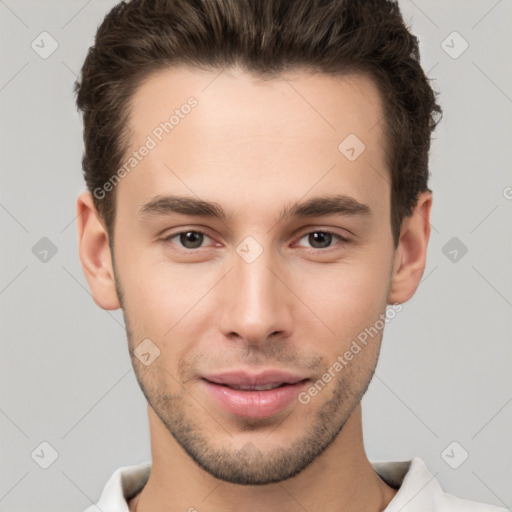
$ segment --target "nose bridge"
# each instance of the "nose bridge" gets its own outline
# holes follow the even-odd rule
[[[228,298],[224,303],[225,310],[222,316],[222,328],[225,335],[232,336],[236,335],[248,342],[255,343],[263,341],[275,332],[283,336],[289,334],[291,323],[289,307],[289,302],[286,296],[286,287],[281,283],[275,268],[278,267],[276,258],[270,247],[264,247],[253,239],[247,237],[237,248],[233,258],[233,270],[230,274]]]

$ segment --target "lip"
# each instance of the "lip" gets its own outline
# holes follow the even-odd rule
[[[203,378],[213,383],[228,385],[251,386],[257,386],[271,384],[280,384],[284,383],[289,384],[294,384],[305,379],[305,377],[279,370],[266,370],[261,372],[252,374],[244,371],[234,371],[208,375],[204,375]]]
[[[218,406],[230,414],[250,418],[265,418],[279,413],[296,400],[298,395],[306,385],[309,379],[286,372],[269,370],[256,374],[238,371],[212,375],[204,376],[202,380],[208,393]],[[241,390],[228,387],[228,385],[251,386],[261,386],[271,384],[285,384],[279,387],[268,390]]]

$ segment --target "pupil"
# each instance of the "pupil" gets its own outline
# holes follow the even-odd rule
[[[200,247],[202,242],[202,234],[192,231],[191,231],[180,234],[180,241],[185,247],[189,248],[193,248]]]
[[[320,243],[320,248],[327,247],[329,246],[331,241],[332,241],[332,235],[328,233],[322,232],[316,232],[309,235],[311,245],[316,248],[319,248],[316,244]]]

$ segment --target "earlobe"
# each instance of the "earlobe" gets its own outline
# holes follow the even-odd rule
[[[410,299],[415,293],[423,275],[426,264],[426,256],[430,234],[430,214],[432,202],[432,193],[427,191],[420,194],[415,207],[411,215],[403,219],[399,243],[395,253],[394,266],[388,298],[388,304],[403,303]]]
[[[76,207],[79,250],[79,254],[84,274],[88,282],[91,293],[96,304],[103,309],[110,310],[118,309],[120,305],[116,289],[110,249],[108,241],[108,234],[99,214],[96,209],[90,192],[86,191],[78,196]]]

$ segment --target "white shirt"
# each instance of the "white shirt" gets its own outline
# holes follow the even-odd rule
[[[371,462],[374,469],[386,483],[398,491],[386,508],[384,512],[509,512],[507,509],[474,501],[459,498],[443,491],[440,485],[420,458],[416,457],[408,461],[393,461]],[[148,480],[151,469],[151,462],[146,462],[142,464],[121,467],[116,470],[106,484],[99,500],[96,505],[92,505],[83,512],[129,512],[128,501],[142,489]]]

